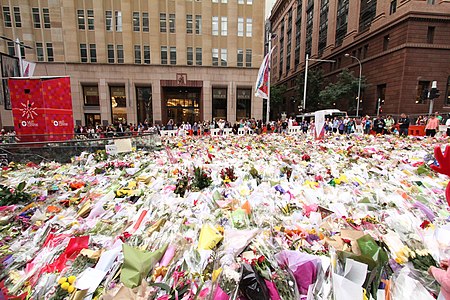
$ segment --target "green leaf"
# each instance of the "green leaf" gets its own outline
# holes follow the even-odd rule
[[[169,294],[171,291],[171,287],[168,285],[164,283],[150,283],[149,286],[153,286],[158,287],[164,290]]]
[[[19,191],[23,191],[26,185],[26,182],[24,181],[22,182],[17,186],[17,190]]]

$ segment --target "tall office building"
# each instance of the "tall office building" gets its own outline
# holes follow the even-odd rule
[[[17,38],[34,49],[22,49],[22,57],[28,60],[38,62],[34,76],[52,76],[67,75],[71,77],[74,119],[77,124],[87,125],[106,124],[114,122],[135,123],[147,122],[166,123],[170,118],[176,122],[210,120],[214,118],[223,118],[233,122],[247,117],[262,118],[262,99],[254,97],[254,87],[259,67],[263,58],[264,14],[264,3],[260,0],[78,0],[71,1],[63,0],[2,0],[0,34],[13,40]],[[14,56],[14,42],[1,41],[0,51]],[[12,126],[11,112],[0,108],[3,126]]]
[[[359,115],[365,114],[374,115],[382,105],[382,114],[427,114],[431,103],[421,98],[424,90],[430,88],[433,81],[437,81],[441,96],[434,101],[434,110],[442,112],[450,112],[450,2],[445,0],[352,0],[278,0],[271,11],[270,22],[272,33],[277,34],[272,43],[276,46],[272,59],[272,83],[276,85],[285,85],[288,90],[285,95],[283,110],[296,114],[304,96],[295,87],[297,78],[304,73],[307,53],[312,60],[308,62],[311,69],[320,68],[324,71],[325,81],[333,82],[338,74],[344,69],[349,69],[358,78],[360,67],[368,85],[361,96]],[[336,107],[356,115],[356,98],[345,101],[337,102]],[[318,62],[312,59],[321,59],[334,60],[334,63]],[[308,111],[308,96],[306,107]]]

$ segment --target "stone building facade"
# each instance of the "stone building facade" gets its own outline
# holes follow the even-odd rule
[[[62,0],[45,0],[33,1],[1,0],[2,10],[0,25],[0,35],[13,39],[18,39],[34,49],[22,49],[22,57],[37,64],[34,76],[70,76],[75,123],[83,125],[103,125],[116,122],[131,123],[166,123],[170,118],[177,122],[190,122],[223,118],[233,122],[247,117],[262,118],[262,99],[255,97],[253,93],[258,69],[263,58],[264,2],[254,0],[157,0],[153,1],[85,0],[66,1]],[[14,42],[1,41],[0,51],[14,56]],[[2,125],[12,126],[11,112],[0,107]]]
[[[284,109],[291,113],[298,113],[298,104],[303,102],[303,95],[299,95],[296,80],[305,70],[306,53],[312,59],[309,63],[309,70],[320,67],[324,71],[325,81],[333,82],[338,74],[344,69],[349,69],[358,78],[361,64],[362,74],[365,78],[368,86],[361,95],[359,115],[376,115],[380,104],[382,113],[397,115],[403,113],[414,115],[426,114],[431,106],[428,100],[423,101],[420,97],[424,89],[429,89],[433,81],[437,81],[441,96],[434,101],[434,110],[446,113],[450,111],[450,1],[442,0],[393,0],[389,1],[371,0],[360,0],[356,1],[344,0],[331,1],[327,0],[278,0],[272,10],[270,18],[271,31],[276,35],[272,42],[276,46],[272,60],[272,84],[287,86],[284,102]],[[356,97],[352,102],[335,102],[335,108],[348,111],[352,116],[356,114]],[[313,61],[315,59],[335,60],[334,63]]]

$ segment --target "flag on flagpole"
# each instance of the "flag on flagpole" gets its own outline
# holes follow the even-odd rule
[[[31,77],[33,76],[36,65],[36,63],[27,61],[26,60],[22,60],[22,65],[23,77]]]
[[[274,48],[272,48],[269,52],[264,58],[259,70],[257,79],[256,84],[255,96],[268,99],[269,97],[269,83],[270,61],[270,57],[272,52]]]

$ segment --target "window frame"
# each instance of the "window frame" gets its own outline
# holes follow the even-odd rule
[[[14,26],[17,28],[21,28],[22,26],[21,16],[20,11],[20,7],[15,6],[13,7],[14,21]]]
[[[141,45],[134,45],[134,63],[137,64],[142,64],[142,60]]]
[[[78,30],[84,30],[86,29],[85,12],[85,11],[81,9],[77,9],[77,20]]]
[[[4,26],[8,28],[11,28],[13,23],[12,20],[11,11],[9,6],[3,6],[2,10],[3,14],[4,22]]]
[[[49,62],[53,62],[54,60],[53,43],[46,43],[47,60]]]
[[[79,44],[80,56],[80,61],[83,63],[87,63],[88,61],[88,57],[87,44],[83,43],[81,43]]]

